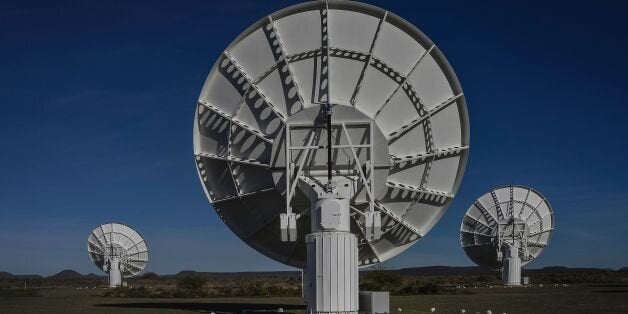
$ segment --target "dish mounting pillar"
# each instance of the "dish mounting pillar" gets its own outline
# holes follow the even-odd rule
[[[110,260],[109,279],[109,286],[112,287],[118,287],[122,285],[122,277],[120,267],[120,259],[116,257],[115,257]]]
[[[519,248],[517,244],[509,244],[511,245],[506,245],[504,255],[502,274],[502,278],[505,285],[512,286],[516,286],[521,285],[521,259],[519,256]]]
[[[325,188],[314,188],[311,194],[311,234],[306,235],[307,255],[307,265],[304,271],[304,293],[306,300],[308,313],[357,313],[359,307],[358,300],[359,296],[358,275],[358,254],[357,237],[350,232],[350,199],[351,187],[350,182],[333,182],[333,183]],[[328,191],[331,186],[331,192]]]

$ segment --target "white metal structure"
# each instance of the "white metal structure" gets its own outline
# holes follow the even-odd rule
[[[88,250],[90,258],[100,269],[109,274],[110,278],[110,287],[122,286],[122,277],[126,278],[135,276],[145,268],[148,261],[148,249],[145,240],[134,230],[126,225],[113,222],[101,225],[93,230],[88,239]]]
[[[358,304],[357,267],[382,262],[401,253],[426,234],[442,216],[458,189],[467,160],[469,137],[466,103],[457,78],[444,56],[429,38],[402,18],[379,8],[351,1],[316,1],[297,5],[278,11],[256,22],[233,41],[216,62],[205,83],[198,101],[194,125],[194,152],[199,175],[207,196],[221,218],[242,240],[263,254],[283,263],[305,269],[304,289],[310,312],[356,312]]]
[[[554,214],[549,202],[538,192],[528,187],[522,186],[507,186],[493,190],[479,198],[468,210],[461,225],[461,244],[468,257],[478,265],[489,267],[496,269],[502,269],[502,277],[506,285],[521,285],[521,267],[537,258],[548,243],[554,227]]]

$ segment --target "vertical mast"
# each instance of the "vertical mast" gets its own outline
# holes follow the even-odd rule
[[[332,178],[332,169],[333,165],[332,158],[332,112],[331,106],[328,102],[325,106],[326,121],[327,133],[327,181],[328,179],[327,186],[327,192],[331,192],[332,188],[331,186]]]

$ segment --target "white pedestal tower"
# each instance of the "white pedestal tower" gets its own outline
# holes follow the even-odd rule
[[[117,257],[112,257],[109,263],[110,264],[109,275],[109,286],[112,287],[118,287],[122,285],[122,276],[120,268],[120,259]]]
[[[307,247],[307,265],[304,271],[305,276],[304,291],[308,308],[307,313],[357,313],[359,289],[358,284],[358,254],[357,237],[350,232],[350,190],[342,184],[328,192],[320,190],[312,192],[311,225],[312,233],[305,236]]]
[[[505,285],[512,286],[517,286],[521,285],[521,259],[519,256],[519,248],[517,244],[512,245],[506,245],[504,255],[503,261],[502,278]]]

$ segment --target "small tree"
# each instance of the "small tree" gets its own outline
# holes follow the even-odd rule
[[[147,280],[158,279],[158,275],[156,273],[152,272],[148,272],[139,277],[141,279]]]
[[[207,292],[206,293],[205,287],[208,282],[206,278],[199,276],[187,276],[178,280],[177,285],[177,289],[180,293],[179,294],[186,297],[201,297],[206,296]]]
[[[380,271],[376,270],[362,273],[363,279],[360,285],[360,289],[364,290],[381,291],[392,291],[399,288],[403,283],[403,278],[397,273],[390,271]]]

